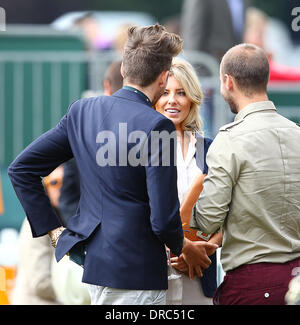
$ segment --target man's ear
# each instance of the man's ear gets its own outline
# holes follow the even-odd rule
[[[123,78],[124,78],[124,73],[125,75],[124,70],[123,61],[121,64],[120,72]]]
[[[159,86],[163,88],[164,86],[165,88],[168,80],[169,72],[169,71],[162,71],[159,77]]]
[[[224,81],[225,85],[225,86],[228,91],[232,91],[234,85],[234,81],[232,76],[227,74],[225,74],[225,83]]]
[[[108,80],[104,80],[103,82],[104,90],[104,94],[110,96],[112,95],[112,91],[110,82]]]

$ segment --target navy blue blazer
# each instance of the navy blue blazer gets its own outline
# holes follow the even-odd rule
[[[64,169],[62,185],[60,191],[59,201],[58,208],[59,216],[63,224],[65,226],[69,218],[76,214],[80,198],[80,185],[79,172],[74,158],[63,164],[63,171]]]
[[[200,279],[204,295],[208,297],[213,297],[214,293],[217,288],[217,265],[216,252],[210,256],[211,262],[212,262],[208,269],[204,270],[203,275]],[[208,149],[212,142],[212,140],[208,138],[203,137],[196,133],[196,152],[195,157],[197,166],[202,170],[203,174],[208,174],[208,167],[206,163],[206,157]]]
[[[76,215],[67,220],[66,229],[59,239],[56,250],[56,257],[59,261],[65,254],[78,245],[84,242],[85,252],[83,282],[116,288],[133,289],[167,289],[167,260],[165,250],[166,244],[176,256],[181,253],[184,238],[179,211],[179,205],[177,189],[177,172],[175,160],[176,144],[170,144],[170,166],[150,164],[134,166],[122,165],[119,160],[124,150],[128,152],[136,145],[133,131],[140,131],[147,136],[150,148],[151,138],[151,131],[166,131],[170,133],[176,131],[173,123],[161,114],[155,111],[142,95],[122,88],[113,95],[78,100],[70,106],[67,113],[61,120],[56,127],[45,133],[26,148],[9,167],[8,173],[15,190],[28,218],[34,237],[41,236],[61,225],[60,221],[51,207],[50,202],[44,191],[41,178],[47,175],[58,166],[74,156],[80,175],[80,202]],[[116,158],[116,166],[100,166],[97,155],[109,145],[109,135],[114,135],[116,151],[110,150],[109,159]],[[119,150],[119,144],[125,140],[123,136],[119,137],[119,123],[126,123],[127,133],[132,135],[131,140]],[[103,130],[108,138],[101,143],[99,135]],[[158,154],[160,159],[163,150],[161,145],[152,150],[159,150]]]

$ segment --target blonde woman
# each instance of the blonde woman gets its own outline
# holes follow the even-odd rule
[[[193,229],[189,228],[189,220],[192,214],[193,206],[201,191],[203,179],[208,170],[205,161],[206,151],[213,140],[203,137],[202,126],[203,124],[199,113],[199,108],[203,98],[200,84],[194,69],[187,61],[178,58],[174,58],[172,63],[166,88],[164,93],[155,105],[156,110],[174,122],[177,133],[177,166],[178,178],[177,183],[179,200],[181,205],[181,216],[186,237],[192,240],[200,240],[207,239],[204,234]],[[169,277],[169,288],[167,292],[167,304],[212,304],[212,297],[217,286],[216,277],[216,256],[214,253],[210,258],[212,262],[211,266],[203,272],[203,276],[200,278],[189,279],[187,266],[181,257],[171,257],[171,267],[175,268],[176,276]],[[215,235],[209,240],[220,245],[220,235]]]

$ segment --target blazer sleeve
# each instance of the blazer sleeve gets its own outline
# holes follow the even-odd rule
[[[66,225],[68,221],[71,217],[75,215],[78,208],[80,197],[80,181],[78,168],[76,162],[74,158],[66,162],[65,162],[63,166],[64,170],[63,181],[62,186],[60,192],[59,203],[58,207],[59,213],[63,223]]]
[[[47,232],[61,226],[61,222],[55,213],[52,207],[49,199],[45,192],[42,182],[42,178],[48,175],[58,166],[73,156],[69,143],[67,130],[68,116],[68,112],[60,121],[57,126],[42,135],[25,148],[11,164],[8,169],[8,174],[18,198],[25,212],[31,227],[33,237],[38,237],[47,234]]]
[[[167,119],[163,119],[157,124],[148,137],[148,148],[152,148],[148,152],[148,163],[146,169],[147,188],[151,213],[150,219],[152,230],[167,247],[176,255],[180,255],[182,249],[184,236],[179,211],[179,204],[177,186],[176,150],[176,132],[173,123]],[[159,146],[157,140],[158,140],[157,136],[163,138]]]

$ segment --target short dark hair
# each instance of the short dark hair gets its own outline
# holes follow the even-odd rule
[[[113,93],[122,88],[123,84],[123,78],[121,74],[121,61],[116,61],[114,62],[113,62],[109,65],[105,74],[104,80],[107,80],[109,83],[110,84],[112,93]]]
[[[268,58],[263,50],[256,45],[244,43],[235,46],[226,52],[221,63],[221,73],[224,77],[225,74],[231,75],[236,81],[238,88],[247,96],[252,96],[253,93],[261,93],[267,91],[267,85],[269,81],[269,75],[270,75]]]
[[[146,87],[155,81],[161,72],[169,70],[172,62],[172,58],[181,52],[183,41],[177,34],[167,32],[164,26],[157,24],[145,27],[141,27],[133,26],[128,29],[128,38],[124,48],[123,57],[124,79],[142,87]]]

